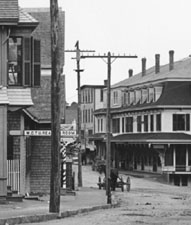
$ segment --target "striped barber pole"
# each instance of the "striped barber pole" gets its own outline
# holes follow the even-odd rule
[[[61,142],[61,151],[60,149],[61,155],[61,187],[65,189],[66,187],[66,145],[65,143]]]

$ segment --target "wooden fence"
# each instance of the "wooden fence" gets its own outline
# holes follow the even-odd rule
[[[12,187],[11,188],[11,189],[16,191],[20,192],[20,161],[19,159],[16,159],[12,160],[7,160],[7,185]]]

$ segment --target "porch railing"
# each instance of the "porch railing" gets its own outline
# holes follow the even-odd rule
[[[176,171],[182,172],[180,171],[186,171],[186,165],[176,165]]]
[[[19,192],[20,192],[20,161],[19,159],[15,159],[13,160],[7,160],[7,185],[12,187],[10,188]]]

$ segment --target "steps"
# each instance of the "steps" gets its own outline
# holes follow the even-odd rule
[[[18,191],[14,190],[11,189],[11,186],[7,186],[7,192],[6,201],[21,202],[23,201],[23,195],[19,194],[18,195]]]

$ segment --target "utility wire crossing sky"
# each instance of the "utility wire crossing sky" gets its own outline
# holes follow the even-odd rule
[[[58,0],[58,4],[65,13],[65,50],[75,49],[76,40],[79,40],[79,46],[81,50],[85,49],[95,50],[97,54],[107,54],[109,51],[115,54],[137,55],[138,59],[129,59],[117,60],[112,64],[111,77],[111,84],[116,83],[128,77],[128,70],[133,68],[133,74],[141,72],[141,58],[147,58],[146,68],[154,66],[155,54],[160,54],[160,58],[161,64],[167,64],[169,60],[169,50],[175,50],[175,61],[188,57],[191,53],[191,39],[190,18],[191,0],[118,0]],[[107,66],[102,59],[81,59],[79,67],[85,70],[81,75],[81,85],[87,84],[94,85],[104,84],[104,80],[107,79]],[[76,67],[76,61],[71,58],[75,58],[75,53],[65,53],[65,62],[64,73],[66,76],[66,100],[70,103],[77,100],[77,75],[75,71]],[[37,0],[30,1],[26,0],[19,0],[20,7],[25,8],[50,7],[50,0],[45,0],[41,1]]]

